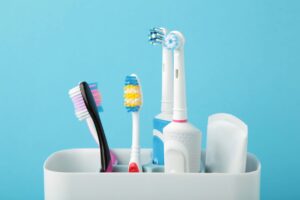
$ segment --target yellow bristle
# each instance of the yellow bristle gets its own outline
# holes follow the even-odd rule
[[[126,107],[130,107],[141,106],[141,100],[140,87],[136,85],[127,85],[125,86],[124,87],[124,104]]]

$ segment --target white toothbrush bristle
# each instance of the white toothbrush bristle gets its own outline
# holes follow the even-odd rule
[[[80,87],[78,86],[76,86],[69,91],[69,95],[72,100],[74,106],[75,112],[76,117],[81,121],[90,117],[89,113],[84,102],[83,98],[81,94]]]
[[[171,50],[172,50],[176,49],[179,45],[179,40],[177,36],[175,34],[171,33],[167,35],[164,40],[164,43],[163,43],[165,47]]]

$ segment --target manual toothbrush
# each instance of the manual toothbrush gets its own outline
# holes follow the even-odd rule
[[[143,100],[142,97],[142,92],[140,82],[136,74],[131,74],[131,75],[125,77],[124,96],[124,105],[127,110],[127,112],[131,112],[132,114],[132,143],[130,159],[128,168],[128,172],[142,172],[142,169],[140,163],[140,155],[139,134],[140,131],[139,126],[139,112],[141,108]]]
[[[94,84],[89,84],[85,82],[81,82],[78,86],[75,87],[69,91],[69,95],[72,100],[75,109],[75,113],[77,117],[80,121],[86,120],[91,133],[99,145],[100,149],[101,168],[99,172],[112,172],[112,166],[116,163],[116,159],[114,153],[110,152],[103,128],[98,111],[102,111],[101,102],[101,96],[97,88],[97,84],[93,83]]]

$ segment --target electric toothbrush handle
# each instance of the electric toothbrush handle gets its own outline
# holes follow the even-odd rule
[[[184,52],[183,47],[174,51],[174,99],[173,116],[173,120],[176,121],[181,122],[185,122],[187,119],[186,97],[185,78],[184,54]]]
[[[173,104],[173,86],[172,71],[173,61],[172,55],[172,51],[168,49],[165,47],[163,47],[162,50],[162,91],[161,108],[161,112],[163,113],[172,114]]]

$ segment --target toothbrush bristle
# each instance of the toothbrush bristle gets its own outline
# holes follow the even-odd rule
[[[165,37],[164,46],[169,49],[173,50],[177,48],[179,45],[179,40],[177,36],[175,34],[171,33],[169,34]]]
[[[164,28],[155,28],[157,27],[150,29],[150,32],[148,36],[148,40],[150,44],[155,45],[162,44],[164,40],[165,36],[165,32],[166,32]]]
[[[86,107],[81,93],[80,88],[81,87],[77,86],[75,87],[69,91],[69,95],[73,103],[76,117],[77,117],[80,121],[85,119],[89,117],[90,117],[89,113]]]
[[[79,85],[73,88],[69,91],[69,95],[73,103],[76,117],[81,121],[82,120],[86,119],[90,116],[83,99]],[[100,93],[97,89],[97,84],[95,83],[91,83],[93,84],[89,84],[89,86],[93,95],[93,96],[99,112],[103,111],[103,109],[101,105],[101,97]]]
[[[125,80],[124,93],[124,105],[128,112],[138,112],[142,104],[142,96],[141,87],[138,79],[136,75],[128,75],[130,76],[126,76]]]
[[[103,112],[102,101],[102,97],[98,89],[98,87],[97,83],[90,83],[89,86],[93,95],[95,102],[99,112]]]

